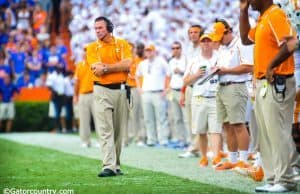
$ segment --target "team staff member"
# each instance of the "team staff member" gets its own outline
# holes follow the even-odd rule
[[[192,85],[183,85],[186,87],[185,92],[181,97],[181,101],[184,101],[185,107],[185,119],[186,127],[188,130],[189,135],[190,133],[190,141],[191,145],[188,147],[186,152],[182,153],[179,154],[178,157],[183,158],[197,157],[199,152],[199,138],[195,137],[198,135],[193,135],[192,132],[192,109],[191,105],[193,89],[192,91]],[[188,30],[189,43],[187,46],[186,50],[187,52],[183,54],[185,54],[187,58],[187,64],[190,64],[193,59],[198,56],[201,50],[200,45],[200,40],[199,42],[200,37],[203,33],[203,28],[199,25],[192,25]]]
[[[87,62],[90,66],[93,73],[94,89],[93,87],[94,97],[94,102],[96,118],[96,124],[100,133],[101,145],[101,149],[103,153],[103,165],[102,172],[99,173],[98,177],[105,177],[114,176],[121,173],[120,166],[120,158],[122,139],[122,132],[127,125],[127,117],[128,113],[125,84],[127,77],[129,68],[132,61],[132,55],[130,46],[126,40],[114,37],[112,34],[113,30],[113,23],[105,17],[99,17],[95,19],[94,27],[98,40],[89,44],[87,47]]]
[[[124,144],[127,145],[132,139],[136,141],[138,146],[143,146],[144,144],[146,134],[143,122],[143,118],[141,97],[138,91],[137,84],[135,80],[135,78],[136,70],[141,61],[145,60],[144,53],[144,47],[145,47],[143,43],[137,43],[136,46],[132,44],[133,59],[132,64],[130,67],[130,70],[128,74],[127,85],[130,86],[131,100],[129,117],[128,126],[128,130],[127,134],[123,134],[125,135]]]
[[[229,152],[229,162],[220,163],[216,166],[216,170],[224,170],[233,168],[237,166],[240,167],[246,167],[248,157],[249,135],[245,125],[246,115],[246,108],[248,97],[248,93],[246,85],[246,81],[248,81],[248,73],[252,71],[253,62],[251,48],[243,46],[239,38],[233,34],[232,29],[226,20],[217,20],[214,25],[214,33],[216,38],[220,40],[222,45],[224,45],[220,50],[220,57],[217,62],[219,78],[219,85],[216,96],[217,108],[217,115],[218,121],[222,123],[227,139],[227,144]]]
[[[79,125],[79,134],[82,142],[81,147],[90,147],[91,145],[90,137],[91,133],[91,124],[90,126],[91,117],[93,117],[94,122],[95,120],[94,106],[93,95],[93,88],[92,73],[90,69],[90,67],[86,62],[86,57],[84,53],[84,60],[80,62],[76,65],[76,68],[74,76],[75,83],[74,84],[74,95],[73,100],[74,104],[78,103],[79,119],[80,120]],[[96,125],[95,127],[96,131],[99,136],[98,128],[99,129]],[[86,48],[85,47],[84,52],[86,52]],[[96,124],[95,121],[94,124]]]
[[[267,0],[263,1],[257,0],[240,0],[240,32],[242,40],[244,44],[255,44],[254,57],[255,64],[254,67],[254,76],[256,79],[256,92],[255,111],[259,132],[259,142],[261,157],[266,178],[268,182],[266,185],[256,188],[256,191],[271,192],[284,192],[294,190],[296,185],[292,179],[292,164],[297,162],[298,157],[291,134],[294,103],[296,91],[294,72],[295,67],[292,48],[290,51],[285,38],[294,34],[290,23],[286,15],[278,6],[273,4],[273,0]],[[260,16],[257,24],[255,28],[250,29],[248,14],[248,9],[250,4],[253,9],[260,12]],[[278,85],[282,86],[283,90]]]

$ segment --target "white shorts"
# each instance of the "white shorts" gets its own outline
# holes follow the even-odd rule
[[[10,102],[6,103],[0,103],[0,120],[13,119],[14,119],[15,115],[15,109],[14,102]]]

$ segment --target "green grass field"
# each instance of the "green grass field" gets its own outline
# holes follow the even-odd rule
[[[100,162],[97,160],[90,159],[39,147],[30,146],[1,139],[0,144],[1,151],[0,154],[1,161],[0,166],[0,193],[5,188],[32,189],[57,189],[72,190],[76,193],[92,194],[95,193],[139,193],[143,194],[148,193],[157,193],[161,194],[170,193],[219,193],[242,193],[237,191],[197,182],[161,173],[122,166],[122,170],[126,175],[109,178],[98,178],[97,175],[100,170]]]

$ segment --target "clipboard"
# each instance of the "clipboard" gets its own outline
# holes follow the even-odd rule
[[[205,83],[205,82],[209,80],[221,70],[219,69],[215,69],[215,70],[206,75],[200,79],[199,83],[196,85],[201,85]]]

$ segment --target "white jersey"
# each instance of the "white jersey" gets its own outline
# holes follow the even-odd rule
[[[242,45],[240,38],[236,37],[234,37],[234,38],[228,46],[222,46],[219,51],[220,51],[220,57],[217,62],[217,66],[221,66],[223,67],[230,68],[238,66],[244,64],[251,65],[255,64],[253,62],[253,46],[246,46]],[[246,82],[248,79],[248,73],[244,73],[246,74],[235,75],[229,74],[219,76],[219,81],[222,82]]]
[[[205,58],[201,55],[198,56],[192,59],[188,66],[184,76],[195,74],[199,69],[200,68],[205,66],[206,72],[205,76],[206,75],[210,73],[212,68],[215,67],[218,60],[218,56],[217,52],[213,52],[213,56],[209,59]],[[214,77],[202,84],[198,84],[201,80],[201,78],[196,81],[193,85],[193,96],[199,96],[210,97],[214,97],[216,93],[216,89],[218,81],[218,77],[216,74]]]

